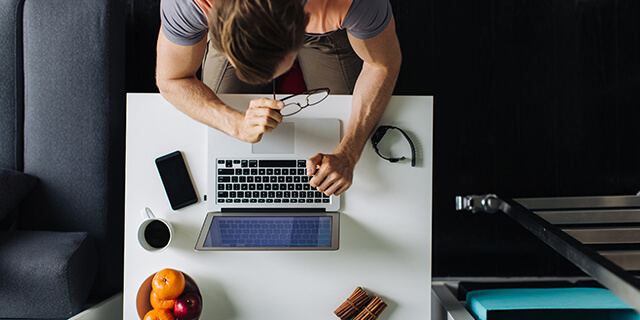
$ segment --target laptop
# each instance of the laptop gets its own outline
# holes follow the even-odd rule
[[[251,144],[235,139],[216,129],[208,128],[208,158],[207,197],[208,211],[195,247],[196,251],[239,250],[337,250],[339,246],[339,220],[340,196],[327,196],[310,187],[306,173],[306,160],[317,153],[332,153],[340,142],[341,122],[337,119],[310,119],[297,116],[286,118],[273,132],[265,133],[259,143]]]

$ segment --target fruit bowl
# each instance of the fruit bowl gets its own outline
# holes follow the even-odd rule
[[[157,273],[153,273],[141,284],[138,290],[136,301],[136,305],[138,314],[141,320],[142,320],[149,311],[153,309],[150,300],[153,279],[156,274]],[[192,292],[196,294],[200,299],[200,303],[203,304],[202,296],[198,287],[195,281],[187,273],[181,272],[184,276],[186,284],[185,287],[184,292]],[[199,316],[190,318],[188,319],[195,320],[199,319]],[[177,316],[176,319],[181,320]]]

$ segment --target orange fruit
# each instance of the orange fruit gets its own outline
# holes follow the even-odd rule
[[[182,272],[172,269],[167,268],[157,272],[152,281],[152,289],[157,295],[159,299],[164,300],[169,300],[178,298],[183,292],[186,284],[186,280]]]
[[[154,290],[151,290],[150,297],[150,302],[153,308],[156,309],[166,309],[173,310],[176,300],[174,299],[165,300],[159,298]]]
[[[153,309],[148,312],[144,316],[143,320],[175,320],[175,315],[174,317],[173,313],[168,310],[164,309]]]

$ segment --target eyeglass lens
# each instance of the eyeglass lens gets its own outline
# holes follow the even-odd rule
[[[305,94],[293,96],[285,100],[285,107],[281,110],[281,114],[284,116],[292,115],[298,113],[304,108],[317,104],[323,100],[328,96],[328,92],[324,91],[309,94]]]

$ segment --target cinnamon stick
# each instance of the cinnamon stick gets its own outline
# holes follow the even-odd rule
[[[384,310],[388,306],[385,302],[376,295],[374,297],[369,303],[353,320],[376,320],[379,316]]]
[[[351,319],[355,315],[362,311],[365,306],[370,302],[371,298],[367,294],[361,287],[357,287],[351,295],[341,306],[337,308],[334,312],[341,320],[346,320]]]

